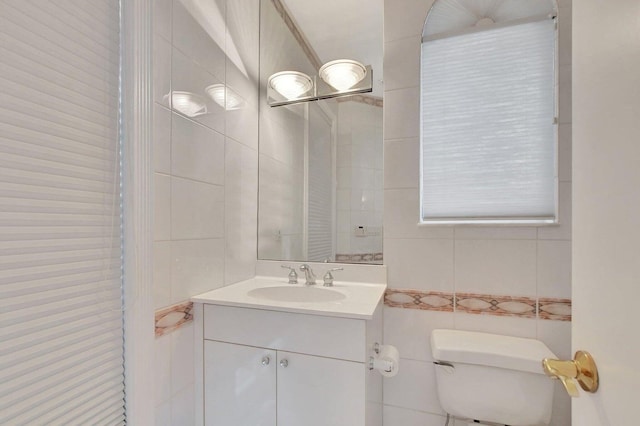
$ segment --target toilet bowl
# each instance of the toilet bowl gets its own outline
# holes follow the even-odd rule
[[[544,373],[542,366],[542,359],[555,356],[544,343],[537,340],[482,333],[454,330],[433,330],[431,337],[431,348],[435,366],[438,398],[444,410],[455,417],[483,423],[514,426],[537,426],[548,425],[551,418],[554,384]]]

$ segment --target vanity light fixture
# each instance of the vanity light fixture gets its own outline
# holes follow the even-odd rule
[[[268,81],[268,85],[274,90],[289,100],[293,100],[296,99],[310,91],[313,87],[313,80],[307,75],[303,73],[295,71],[283,71],[271,75]]]
[[[349,89],[364,79],[367,73],[366,67],[362,64],[356,61],[347,59],[339,59],[324,64],[319,70],[319,76],[328,84],[340,91],[344,91]]]
[[[205,99],[202,97],[193,93],[184,91],[171,91],[171,104],[173,109],[191,118],[208,113]],[[170,95],[165,95],[165,99]]]
[[[281,106],[346,96],[362,93],[373,92],[373,72],[370,65],[366,66],[354,60],[343,59],[329,62],[323,65],[317,74],[311,77],[306,74],[295,71],[284,71],[273,74],[269,77],[267,85],[267,102],[269,106]]]
[[[244,102],[243,98],[233,90],[222,83],[218,83],[209,86],[205,88],[205,91],[210,98],[218,105],[228,111],[240,109]]]

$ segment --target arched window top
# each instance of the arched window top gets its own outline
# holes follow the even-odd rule
[[[537,19],[547,16],[556,16],[557,5],[555,0],[436,0],[428,15],[423,28],[423,38],[439,38],[477,28],[494,24],[503,24],[515,21]]]

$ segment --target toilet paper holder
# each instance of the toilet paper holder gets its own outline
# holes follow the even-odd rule
[[[383,376],[392,377],[396,375],[398,370],[398,353],[396,347],[381,345],[377,342],[372,346],[373,354],[369,358],[369,370],[378,370]],[[395,358],[389,359],[388,354],[383,356],[383,346],[387,351],[390,347],[392,351],[395,351]]]
[[[380,365],[375,361],[382,361],[377,358],[377,357],[380,353],[380,344],[376,341],[373,346],[373,350],[374,354],[369,357],[369,370],[378,369],[380,368],[378,367],[387,367],[383,369],[386,372],[391,372],[392,370],[392,366],[390,365]]]

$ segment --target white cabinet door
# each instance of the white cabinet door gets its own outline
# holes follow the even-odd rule
[[[276,426],[276,352],[271,350],[212,341],[204,341],[204,381],[205,425],[216,426]]]
[[[365,366],[361,363],[278,351],[277,378],[278,426],[365,426]]]

